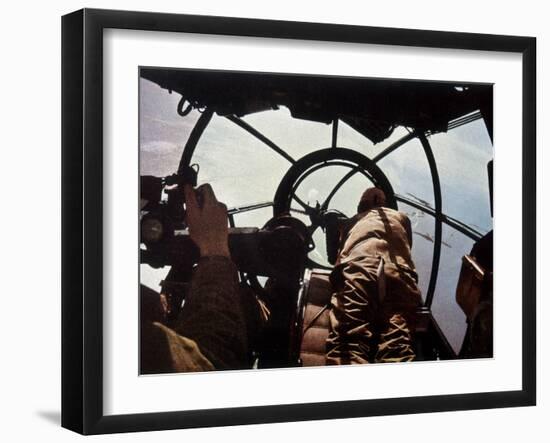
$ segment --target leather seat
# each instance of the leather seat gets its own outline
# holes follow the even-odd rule
[[[318,269],[313,269],[309,275],[309,279],[306,280],[304,291],[304,313],[302,329],[302,338],[300,350],[300,358],[303,366],[325,366],[325,345],[329,330],[329,306],[332,293],[332,287],[329,279],[330,271]]]

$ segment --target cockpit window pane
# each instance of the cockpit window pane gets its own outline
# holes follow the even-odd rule
[[[256,138],[225,118],[214,115],[199,141],[191,161],[200,165],[199,182],[211,184],[219,200],[224,202],[229,208],[237,206],[273,200],[275,191],[284,174],[290,166],[289,162]]]
[[[434,217],[405,203],[399,202],[398,209],[406,214],[410,218],[413,236],[412,253],[412,257],[415,264],[419,280],[418,284],[421,291],[423,299],[425,299],[430,279],[433,259],[435,221]]]
[[[267,207],[239,213],[234,215],[235,226],[240,227],[256,227],[260,228],[269,220],[273,217],[273,210],[271,206]]]
[[[166,176],[176,172],[182,152],[193,127],[200,116],[199,112],[195,110],[191,111],[185,118],[177,114],[177,106],[181,98],[179,94],[175,92],[171,94],[166,90],[148,80],[140,78],[140,128],[139,132],[140,140],[140,175]]]
[[[394,192],[405,197],[432,208],[434,207],[434,201],[433,184],[431,174],[424,150],[419,140],[414,138],[380,160],[377,164],[386,175],[392,185]]]
[[[446,133],[432,135],[429,140],[437,163],[441,182],[443,209],[443,213],[460,220],[483,234],[492,229],[492,220],[490,212],[490,203],[487,165],[489,161],[493,159],[493,148],[483,120],[479,119],[466,125],[455,128]]]
[[[297,160],[309,153],[321,149],[331,147],[332,128],[331,124],[322,123],[300,119],[293,118],[286,107],[281,107],[280,109],[271,111],[264,111],[248,115],[242,118],[245,121],[281,148],[285,150],[290,156]]]
[[[338,124],[338,131],[337,146],[355,150],[370,158],[371,158],[380,150],[377,144],[376,147],[370,140],[354,129],[342,121],[340,120]]]
[[[443,225],[441,256],[437,282],[432,307],[432,312],[440,327],[456,353],[460,350],[466,329],[466,317],[456,301],[456,288],[460,271],[462,264],[462,257],[470,252],[474,242],[469,238],[449,226]]]

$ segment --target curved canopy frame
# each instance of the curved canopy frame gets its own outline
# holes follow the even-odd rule
[[[395,193],[395,199],[422,211],[434,218],[434,244],[429,282],[424,304],[428,309],[433,301],[436,286],[441,255],[442,237],[442,225],[445,224],[458,231],[475,241],[481,238],[482,234],[468,225],[443,213],[441,187],[436,161],[426,133],[422,131],[410,131],[407,135],[397,140],[370,160],[375,164],[387,156],[395,152],[412,140],[418,138],[422,146],[428,163],[432,181],[435,205],[434,209]],[[189,166],[197,145],[206,128],[212,119],[213,111],[207,108],[203,111],[201,116],[196,123],[182,153],[179,169]],[[226,118],[258,140],[289,162],[292,166],[298,162],[284,150],[251,125],[240,118],[229,114]],[[351,169],[334,187],[320,207],[327,209],[336,192],[352,177],[363,168],[356,166]],[[242,207],[229,209],[230,224],[234,225],[234,215],[243,212],[274,205],[274,202],[266,202]],[[449,130],[481,118],[481,114],[478,112],[449,122]],[[332,126],[331,149],[345,149],[337,146],[338,126],[338,120],[334,120]],[[303,207],[306,215],[312,208],[296,196],[292,197]]]

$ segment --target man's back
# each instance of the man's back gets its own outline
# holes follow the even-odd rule
[[[344,234],[344,242],[340,251],[338,262],[342,264],[354,260],[359,256],[370,255],[383,258],[386,264],[392,263],[397,266],[407,268],[414,273],[415,269],[411,256],[411,250],[412,236],[409,218],[403,213],[386,207],[378,207],[368,211],[358,214],[351,220],[350,226]]]
[[[352,219],[341,234],[341,248],[336,265],[331,275],[331,280],[335,291],[332,297],[329,318],[329,336],[326,343],[326,364],[360,364],[370,362],[400,362],[413,360],[415,356],[412,344],[416,309],[422,300],[417,284],[417,277],[411,255],[412,236],[410,222],[406,215],[398,211],[381,206],[372,206],[360,212]]]

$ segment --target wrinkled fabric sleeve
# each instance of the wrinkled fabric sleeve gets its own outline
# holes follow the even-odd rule
[[[191,287],[174,330],[180,335],[194,341],[198,346],[201,352],[213,365],[215,369],[240,369],[248,366],[246,326],[244,312],[241,301],[237,270],[235,265],[228,257],[202,257],[194,271],[191,283]]]

